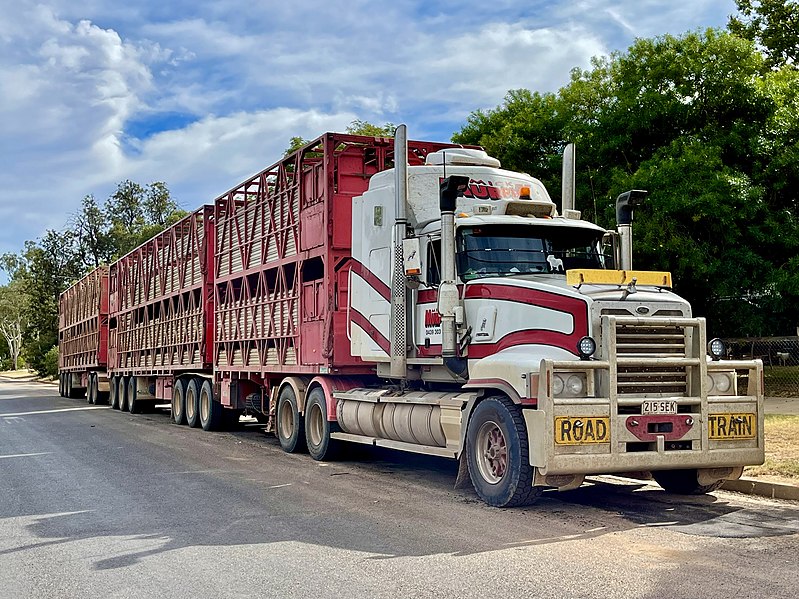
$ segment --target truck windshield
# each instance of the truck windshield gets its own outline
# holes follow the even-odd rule
[[[539,273],[558,274],[570,269],[581,268],[606,269],[606,258],[601,252],[602,233],[597,231],[570,227],[552,227],[490,225],[486,226],[460,228],[457,236],[458,268],[461,279],[465,281],[479,278]]]

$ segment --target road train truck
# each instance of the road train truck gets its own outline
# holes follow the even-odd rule
[[[573,490],[589,475],[649,472],[665,490],[682,493],[706,493],[764,459],[762,362],[725,359],[724,343],[707,339],[705,319],[692,316],[690,304],[673,293],[670,273],[632,270],[632,216],[647,194],[639,189],[625,192],[616,199],[617,230],[611,232],[584,220],[573,205],[573,152],[566,152],[561,211],[538,178],[507,170],[478,147],[408,141],[405,126],[398,127],[394,140],[327,133],[221,196],[203,214],[194,288],[174,286],[172,304],[149,305],[145,299],[123,318],[114,294],[147,284],[153,298],[162,297],[172,270],[183,269],[192,252],[156,258],[174,235],[169,229],[141,259],[151,267],[127,272],[131,280],[115,282],[116,263],[110,266],[109,355],[124,324],[134,342],[135,369],[110,357],[105,380],[87,385],[110,390],[113,404],[171,400],[174,421],[186,424],[188,411],[204,429],[215,429],[247,412],[263,420],[287,452],[306,450],[316,460],[329,460],[352,442],[460,460],[459,479],[470,479],[478,495],[493,507],[531,504],[544,489]],[[174,344],[189,336],[193,343],[181,355]],[[187,366],[174,368],[184,354]]]

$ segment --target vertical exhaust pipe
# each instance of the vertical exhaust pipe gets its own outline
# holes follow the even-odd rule
[[[438,310],[441,316],[442,344],[442,357],[445,368],[456,378],[468,380],[468,361],[459,356],[455,309],[460,306],[460,299],[456,282],[455,248],[455,220],[454,215],[457,197],[463,194],[469,184],[470,177],[453,175],[445,179],[440,186],[441,234],[441,255],[442,277],[438,292]]]
[[[568,143],[564,149],[563,153],[562,172],[562,191],[561,214],[565,215],[567,210],[575,210],[575,199],[576,189],[575,185],[576,175],[576,152],[574,143]]]
[[[407,290],[405,276],[403,250],[403,240],[407,233],[408,168],[407,126],[402,124],[395,129],[394,146],[395,205],[395,220],[393,230],[393,242],[391,282],[390,329],[390,377],[395,378],[407,378],[407,352],[408,348],[407,335]]]
[[[634,208],[643,204],[648,192],[644,190],[631,190],[618,195],[616,202],[616,210],[617,226],[620,242],[620,254],[621,262],[620,266],[621,270],[632,270],[632,225]]]

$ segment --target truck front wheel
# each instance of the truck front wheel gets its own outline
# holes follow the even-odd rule
[[[525,425],[520,409],[505,397],[491,397],[484,400],[475,408],[469,423],[466,441],[467,463],[471,480],[478,495],[489,505],[496,507],[511,507],[532,504],[538,497],[543,489],[532,486],[534,470],[529,463],[529,452]]]
[[[666,491],[670,493],[686,495],[699,495],[706,494],[718,489],[725,482],[721,480],[705,485],[698,484],[698,474],[696,469],[686,469],[684,470],[654,471],[652,475],[656,482]]]

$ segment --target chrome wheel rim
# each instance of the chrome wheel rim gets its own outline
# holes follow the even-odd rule
[[[486,421],[480,428],[477,435],[476,450],[476,461],[482,478],[489,484],[498,484],[507,472],[508,464],[508,456],[507,443],[504,435],[498,424],[492,421]]]

